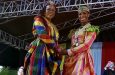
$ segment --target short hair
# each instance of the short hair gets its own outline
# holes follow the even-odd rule
[[[40,12],[40,16],[44,16],[44,14],[46,11],[47,6],[52,5],[55,7],[56,11],[54,12],[57,12],[56,6],[54,2],[50,1],[47,3],[46,4]]]

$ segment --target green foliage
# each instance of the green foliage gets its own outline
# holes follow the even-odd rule
[[[0,73],[0,75],[17,75],[17,70],[10,70],[7,66],[6,68],[4,67]]]

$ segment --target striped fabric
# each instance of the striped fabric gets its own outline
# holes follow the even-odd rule
[[[76,34],[72,35],[76,38],[72,38],[72,41],[77,41],[75,42],[77,43],[73,42],[72,46],[68,52],[72,52],[70,53],[67,54],[72,54],[68,57],[66,57],[64,67],[63,75],[95,75],[94,68],[94,63],[92,57],[90,53],[90,48],[95,39],[97,34],[96,33],[95,31],[83,31],[81,32],[80,30],[80,34],[78,33],[76,37]],[[89,26],[91,25],[87,25],[87,28],[91,27]],[[75,34],[77,32],[76,30]],[[86,30],[88,29],[83,29]],[[80,39],[79,37],[80,35]]]
[[[25,58],[24,65],[25,71],[25,75],[55,75],[55,73],[59,70],[57,69],[59,66],[59,64],[56,57],[57,53],[54,50],[54,48],[58,48],[58,44],[57,43],[59,36],[57,29],[55,28],[51,22],[50,22],[45,18],[39,17],[35,17],[35,22],[34,20],[32,32],[34,36],[38,36],[37,37],[34,41],[31,42],[31,46]]]

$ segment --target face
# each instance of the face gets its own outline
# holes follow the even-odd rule
[[[54,5],[48,5],[46,8],[45,17],[46,17],[51,20],[55,15],[55,13],[56,9]]]
[[[80,13],[79,12],[78,16],[81,23],[84,24],[88,23],[89,13],[90,12],[84,11]]]

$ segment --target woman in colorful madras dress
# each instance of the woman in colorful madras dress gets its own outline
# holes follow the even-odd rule
[[[81,25],[81,27],[76,30],[72,35],[71,42],[71,48],[66,50],[63,50],[59,53],[62,54],[66,54],[68,55],[66,59],[65,60],[63,71],[63,75],[95,75],[94,68],[94,63],[92,57],[90,53],[90,48],[92,44],[96,38],[96,34],[97,35],[99,31],[99,27],[98,26],[94,26],[90,24],[89,19],[88,19],[90,14],[89,10],[87,6],[80,6],[80,8],[78,10],[78,15]]]
[[[45,9],[43,9],[41,14],[43,15],[41,16],[36,16],[34,20],[32,32],[33,34],[36,38],[31,44],[31,46],[25,58],[24,65],[24,75],[57,75],[57,74],[59,67],[59,63],[57,61],[56,55],[58,55],[57,52],[60,48],[58,46],[58,42],[59,34],[57,29],[53,23],[51,21],[52,19],[55,15],[56,11],[56,7],[54,3],[52,2],[48,2],[50,3],[43,8]]]

